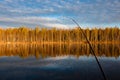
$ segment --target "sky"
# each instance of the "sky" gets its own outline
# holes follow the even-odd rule
[[[76,20],[80,25],[83,28],[92,28],[96,27],[99,28],[112,27],[116,27],[114,26],[120,27],[120,0],[0,0],[0,27],[4,28],[11,27],[15,27],[26,26],[31,28],[35,28],[36,26],[45,27],[52,28],[50,27],[64,28],[68,29],[69,28],[73,28],[77,26],[72,22],[73,21],[69,18],[72,18]]]

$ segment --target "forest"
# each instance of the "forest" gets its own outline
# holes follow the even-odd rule
[[[86,42],[86,40],[82,33],[81,32],[79,27],[77,27],[73,29],[60,29],[52,28],[50,29],[37,27],[33,29],[32,28],[24,27],[20,27],[18,28],[5,28],[7,29],[0,28],[0,43],[11,42],[28,42],[32,43],[33,42],[37,43],[50,42],[69,43],[76,42],[80,43],[81,42]],[[120,40],[120,29],[118,27],[113,27],[115,28],[98,28],[88,29],[90,28],[83,29],[83,30],[87,37],[90,42],[119,42]]]

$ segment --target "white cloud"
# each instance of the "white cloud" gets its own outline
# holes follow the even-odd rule
[[[3,0],[6,2],[13,2],[13,0]]]
[[[2,17],[1,16],[0,21],[13,21],[18,22],[27,21],[31,21],[32,20],[37,22],[43,20],[47,21],[45,20],[49,21],[53,21],[54,19],[54,21],[58,19],[54,18],[44,17],[38,17],[34,16],[36,17],[11,17],[13,18],[9,17]]]
[[[38,14],[39,13],[43,13],[54,12],[54,9],[52,8],[45,9],[41,9],[37,8],[37,9],[30,8],[27,8],[23,9],[11,9],[7,11],[14,13],[18,13],[25,14],[34,13]]]
[[[0,21],[16,23],[20,23],[33,24],[37,25],[38,24],[44,24],[48,26],[61,26],[66,27],[63,23],[67,22],[57,19],[54,17],[51,16],[61,16],[61,15],[69,17],[74,17],[78,22],[83,23],[97,24],[101,24],[105,23],[108,24],[119,23],[120,21],[120,0],[94,0],[94,2],[92,2],[93,0],[84,1],[78,0],[75,1],[71,0],[28,0],[3,0],[5,1],[0,1],[0,11],[1,9],[0,16]],[[69,21],[67,24],[72,25]],[[40,16],[48,16],[46,17],[38,17]],[[12,2],[12,4],[9,3]],[[27,16],[29,17],[26,17]],[[52,17],[49,17],[50,16]]]
[[[46,24],[42,24],[49,27],[53,27],[61,29],[69,29],[70,27],[64,24],[56,23],[51,24],[53,23],[48,23]]]
[[[0,17],[0,21],[5,22],[15,23],[13,24],[17,23],[15,24],[21,23],[28,24],[39,25],[43,25],[47,27],[51,27],[62,28],[67,29],[68,27],[64,24],[60,23],[62,22],[60,19],[52,17],[16,17],[10,18],[6,17],[8,18],[2,17]]]

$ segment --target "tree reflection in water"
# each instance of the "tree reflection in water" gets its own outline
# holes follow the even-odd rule
[[[34,56],[37,58],[35,59],[50,57],[62,56],[67,55],[72,55],[77,57],[85,55],[88,56],[92,55],[90,53],[90,49],[88,44],[1,44],[0,47],[0,56],[20,56],[22,58],[26,58],[30,56]],[[115,58],[119,57],[120,53],[120,45],[118,44],[92,44],[94,50],[96,55],[99,56],[113,57],[117,57]]]

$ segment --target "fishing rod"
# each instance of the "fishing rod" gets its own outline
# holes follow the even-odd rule
[[[98,65],[102,75],[103,75],[104,80],[107,80],[107,78],[100,63],[92,47],[92,45],[91,45],[89,40],[88,40],[86,35],[82,29],[79,25],[74,19],[70,18],[80,29],[86,40],[89,45],[89,46],[91,50],[92,55],[93,54]]]

